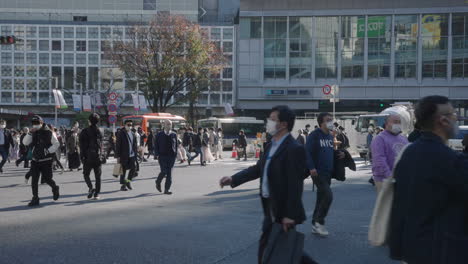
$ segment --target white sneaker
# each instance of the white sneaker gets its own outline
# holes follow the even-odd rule
[[[324,225],[318,224],[320,223],[316,223],[312,225],[312,233],[322,236],[328,236],[329,234],[329,233]]]

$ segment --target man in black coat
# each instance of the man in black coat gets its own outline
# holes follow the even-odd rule
[[[468,162],[462,154],[457,153],[447,146],[448,140],[457,134],[458,126],[456,112],[446,96],[431,96],[421,99],[416,108],[415,114],[422,131],[421,137],[407,147],[403,152],[401,158],[395,166],[394,173],[395,184],[389,241],[390,252],[392,259],[405,261],[409,264],[464,264],[468,262]]]
[[[164,129],[156,135],[154,148],[155,156],[158,160],[160,167],[160,172],[156,180],[156,189],[160,192],[162,192],[161,187],[162,178],[166,178],[165,185],[165,189],[164,194],[170,195],[171,193],[170,189],[172,182],[172,169],[175,163],[177,155],[178,141],[176,133],[172,131],[172,122],[169,120],[164,120]]]
[[[117,163],[121,164],[123,173],[120,177],[121,191],[127,191],[128,189],[132,190],[133,188],[131,182],[135,175],[138,150],[137,145],[137,140],[136,135],[132,132],[133,124],[132,120],[125,120],[124,127],[117,133],[116,140],[115,156],[117,160]],[[127,179],[126,178],[126,172],[129,171]]]
[[[6,121],[4,120],[0,120],[0,154],[2,158],[2,160],[0,163],[0,173],[3,173],[3,167],[6,162],[8,159],[10,147],[13,147],[14,145],[12,137],[10,133],[6,128]]]
[[[200,162],[201,166],[206,166],[206,165],[203,158],[204,158],[203,152],[202,149],[203,129],[204,128],[199,128],[198,130],[198,134],[192,134],[192,144],[195,154],[195,155],[188,159],[188,164],[191,165],[191,162],[200,155]]]
[[[238,155],[237,160],[240,160],[241,157],[244,157],[244,161],[248,160],[247,159],[247,141],[246,136],[244,130],[240,130],[238,138],[238,148],[242,149]]]
[[[223,177],[220,181],[221,187],[229,185],[234,188],[244,183],[260,178],[260,193],[264,216],[262,230],[263,232],[259,242],[258,263],[262,263],[263,253],[267,244],[272,227],[275,222],[281,224],[285,231],[292,228],[299,224],[303,223],[306,217],[302,202],[304,173],[306,168],[306,156],[304,147],[298,144],[297,142],[290,134],[295,122],[295,114],[288,106],[278,106],[273,108],[267,123],[267,133],[273,136],[271,143],[266,146],[265,153],[256,164],[238,173],[231,177]],[[302,263],[316,263],[305,255],[302,257]]]

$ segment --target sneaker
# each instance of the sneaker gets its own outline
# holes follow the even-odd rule
[[[328,236],[329,234],[329,233],[324,225],[318,224],[320,223],[316,223],[312,225],[312,233],[315,234],[322,236]]]
[[[173,193],[169,191],[165,191],[164,194],[169,195],[171,195]]]
[[[189,167],[191,165],[191,161],[193,160],[189,159],[187,160]]]
[[[132,185],[131,187],[131,183],[129,180],[126,184],[126,186],[129,190],[133,190]]]
[[[95,192],[95,189],[90,188],[88,194],[87,198],[90,199],[92,198]]]
[[[53,188],[52,193],[53,191],[53,199],[54,201],[58,200],[60,196],[59,191],[59,186],[55,186],[57,187]]]
[[[119,190],[124,191],[128,191],[128,189],[127,189],[125,184],[122,184],[121,189]]]
[[[31,207],[35,206],[39,206],[40,202],[40,199],[37,197],[33,197],[30,203],[28,203],[28,206]]]
[[[94,199],[95,200],[99,200],[100,198],[99,194],[97,193],[95,193],[94,196],[93,200]]]
[[[17,168],[19,165],[18,159],[16,162],[15,160],[15,164]]]

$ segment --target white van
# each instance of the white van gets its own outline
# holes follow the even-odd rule
[[[463,147],[462,142],[465,135],[468,135],[468,126],[460,126],[459,128],[459,132],[453,139],[449,139],[449,147],[457,151],[463,151]]]

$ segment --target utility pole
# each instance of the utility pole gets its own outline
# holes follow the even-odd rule
[[[58,123],[58,111],[57,104],[58,106],[57,102],[54,102],[54,118],[55,127],[57,127]],[[55,80],[54,89],[57,90],[58,90],[58,77],[51,77],[48,79],[52,79]],[[54,101],[56,97],[54,95]]]

